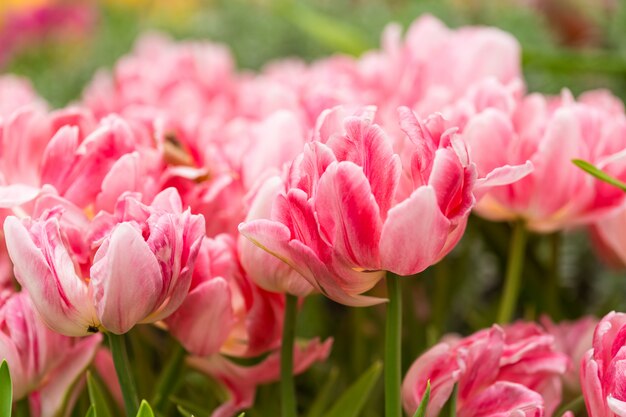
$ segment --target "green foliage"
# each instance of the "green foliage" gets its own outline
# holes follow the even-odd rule
[[[334,404],[328,412],[323,415],[326,417],[357,417],[360,413],[377,381],[378,381],[382,372],[382,364],[376,361],[369,369],[364,372],[362,376],[351,385]]]
[[[4,359],[0,366],[0,415],[4,416],[11,417],[12,409],[13,388],[9,369],[8,364]]]
[[[152,409],[146,400],[142,400],[138,411],[136,417],[154,417],[154,413],[153,413]]]
[[[178,404],[177,409],[182,416],[185,417],[194,417],[194,415],[182,406]]]
[[[425,417],[425,416],[430,398],[431,389],[430,380],[427,382],[427,386],[421,401],[413,417]]]
[[[98,380],[88,371],[87,374],[87,381],[88,391],[92,406],[94,410],[94,417],[115,417],[109,406],[109,402],[104,391],[104,389]]]
[[[572,162],[577,166],[586,172],[599,179],[626,192],[626,184],[604,172],[590,163],[583,160],[578,159],[574,159]]]

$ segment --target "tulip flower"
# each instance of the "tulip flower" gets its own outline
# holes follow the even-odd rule
[[[593,339],[593,347],[585,354],[581,366],[580,380],[587,410],[589,417],[610,417],[626,415],[626,401],[624,361],[626,354],[625,342],[626,332],[626,314],[622,313],[611,312],[600,321],[596,327]]]
[[[174,190],[169,189],[158,194],[149,206],[141,203],[129,194],[119,199],[115,214],[101,212],[93,221],[91,232],[83,228],[83,234],[68,233],[71,224],[79,224],[79,214],[59,207],[47,210],[38,219],[8,217],[4,227],[9,255],[13,260],[16,279],[31,295],[35,306],[50,327],[63,334],[79,336],[99,331],[101,327],[116,334],[126,333],[137,323],[155,322],[169,316],[183,301],[189,287],[196,257],[204,234],[204,219],[187,211],[183,212],[180,198]],[[85,244],[86,235],[95,249],[92,265],[88,259],[81,266],[76,250]]]
[[[188,295],[180,308],[165,320],[169,330],[183,345],[191,353],[200,357],[220,353],[235,357],[246,357],[257,356],[279,346],[282,332],[282,315],[284,308],[284,296],[264,291],[251,282],[242,270],[238,260],[234,239],[230,235],[222,234],[213,239],[205,239],[200,249]],[[207,326],[207,323],[220,323],[219,326]]]
[[[546,414],[550,416],[560,402],[561,394],[560,376],[564,373],[568,365],[568,357],[555,349],[554,338],[532,324],[521,322],[502,328],[497,325],[459,340],[439,343],[418,358],[409,369],[403,383],[402,395],[405,411],[412,416],[420,403],[429,380],[432,391],[425,416],[437,416],[451,395],[454,385],[458,384],[457,416],[486,416],[517,415],[534,416]]]
[[[588,161],[618,179],[626,179],[626,159],[623,151],[626,146],[626,117],[621,102],[606,92],[592,92],[584,94],[576,102],[566,90],[560,98],[551,98],[536,94],[525,97],[518,105],[512,115],[493,108],[485,111],[470,119],[462,134],[468,143],[472,160],[476,163],[479,176],[504,163],[517,164],[529,159],[535,167],[532,174],[520,181],[491,191],[479,203],[476,208],[477,214],[492,220],[524,219],[527,229],[542,232],[550,232],[597,220],[620,206],[624,199],[623,192],[590,176],[572,164],[572,159],[578,158]]]
[[[304,152],[293,161],[279,193],[259,192],[259,198],[270,200],[256,202],[264,213],[271,213],[271,219],[254,219],[239,226],[242,234],[260,247],[285,262],[304,277],[312,287],[336,301],[349,305],[370,305],[383,300],[360,295],[374,286],[387,270],[402,276],[416,274],[438,261],[453,248],[462,235],[469,213],[475,202],[474,192],[495,182],[507,183],[529,173],[529,166],[501,168],[477,181],[475,169],[461,140],[452,130],[442,131],[440,119],[434,117],[421,124],[409,109],[400,110],[401,126],[411,141],[411,165],[403,167],[390,139],[380,127],[373,123],[374,111],[365,108],[355,115],[345,116],[345,110],[338,108],[323,114],[319,122],[314,141],[306,145]],[[256,266],[263,270],[264,264]]]
[[[211,417],[229,417],[244,409],[249,408],[253,404],[257,386],[266,383],[273,382],[279,379],[280,357],[277,352],[273,352],[259,363],[251,366],[242,366],[234,363],[222,355],[214,355],[207,358],[194,356],[188,358],[188,365],[212,377],[224,385],[229,392],[231,398],[212,412]],[[316,338],[309,341],[297,344],[294,348],[294,373],[300,374],[310,367],[313,363],[325,360],[329,356],[332,343],[332,338],[322,342]]]
[[[92,360],[101,341],[101,335],[94,335],[80,340],[76,340],[54,332],[45,325],[35,310],[28,294],[23,292],[10,295],[4,294],[0,307],[0,357],[7,360],[13,383],[13,397],[15,402],[27,397],[30,404],[31,415],[39,417],[51,417],[59,415],[69,405],[64,403],[71,397],[72,388]]]

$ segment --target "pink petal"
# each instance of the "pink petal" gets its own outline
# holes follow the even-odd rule
[[[258,247],[241,235],[238,240],[238,252],[242,266],[248,275],[256,284],[269,291],[278,292],[285,292],[299,296],[306,296],[314,289],[304,278],[287,264]],[[248,212],[247,222],[255,219],[270,218],[274,200],[284,186],[282,180],[278,177],[271,177],[265,181],[258,191]]]
[[[527,176],[533,172],[534,166],[531,161],[526,161],[526,163],[522,165],[505,165],[497,168],[490,172],[483,178],[478,179],[474,188],[474,193],[477,199],[481,197],[492,188],[495,187],[512,184]]]
[[[424,270],[439,258],[440,253],[446,242],[450,226],[450,222],[441,212],[437,203],[435,191],[431,186],[424,186],[415,190],[408,199],[394,206],[389,212],[388,217],[383,226],[380,243],[382,269],[401,275],[411,275]]]
[[[473,172],[468,172],[462,165],[456,153],[451,148],[443,148],[436,151],[431,171],[428,180],[428,184],[434,188],[441,211],[447,218],[452,218],[458,215],[466,215],[468,210],[474,205],[474,199],[472,192],[474,177]]]
[[[39,195],[41,191],[39,188],[26,185],[15,184],[13,185],[0,186],[0,208],[12,208],[33,200]]]
[[[79,129],[75,126],[62,126],[52,138],[46,148],[43,156],[41,172],[41,182],[47,184],[51,184],[57,187],[64,187],[63,183],[71,170],[79,140]]]
[[[517,415],[531,417],[538,417],[543,415],[543,400],[540,394],[520,384],[502,381],[498,381],[459,406],[457,414],[460,417],[507,417],[511,415]]]
[[[231,293],[228,283],[222,278],[216,278],[202,283],[189,293],[183,304],[170,316],[166,320],[169,330],[183,345],[192,354],[202,356],[218,353],[231,331],[235,321],[231,298]],[[219,323],[219,325],[207,325],[211,323]]]
[[[368,270],[375,270],[379,269],[378,245],[381,231],[381,222],[379,209],[368,182],[361,168],[349,162],[332,163],[320,179],[316,198],[314,204],[318,219],[321,232],[325,239],[334,249],[356,267]]]
[[[66,351],[58,364],[47,376],[47,383],[39,390],[39,396],[41,411],[40,417],[55,417],[63,408],[68,406],[65,402],[70,394],[72,387],[83,374],[86,369],[91,363],[102,340],[101,334],[78,340],[72,348]]]
[[[67,250],[63,244],[58,222],[54,219],[37,224],[40,247],[35,244],[29,232],[17,218],[10,216],[5,220],[4,229],[8,253],[13,262],[16,279],[30,295],[36,308],[47,325],[59,333],[72,336],[81,336],[89,333],[88,329],[99,326],[87,285],[76,273],[75,266]]]
[[[125,333],[155,310],[157,302],[163,286],[161,272],[156,258],[139,231],[128,223],[120,223],[97,251],[91,269],[91,281],[94,291],[94,299],[97,311],[103,325],[108,330],[117,334]]]
[[[252,406],[258,385],[278,380],[280,372],[280,357],[278,352],[274,352],[257,365],[246,367],[235,364],[224,357],[216,355],[208,358],[190,357],[187,362],[193,367],[216,379],[226,386],[230,393],[231,397],[228,401],[213,411],[211,417],[230,417],[240,411]],[[332,343],[330,339],[321,344],[317,338],[303,345],[297,344],[294,348],[294,374],[302,373],[315,362],[325,360],[329,353]]]

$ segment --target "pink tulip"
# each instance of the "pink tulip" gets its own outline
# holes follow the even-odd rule
[[[565,321],[555,324],[547,316],[541,317],[541,323],[548,333],[554,336],[556,349],[565,354],[570,358],[570,364],[567,371],[563,376],[563,381],[567,389],[573,393],[580,393],[580,364],[587,351],[592,347],[593,334],[598,321],[595,317],[587,316],[581,318],[574,321]]]
[[[623,193],[616,188],[595,179],[572,164],[572,159],[579,158],[590,162],[617,178],[626,179],[626,117],[618,100],[604,91],[584,95],[576,102],[567,91],[559,98],[547,98],[538,94],[529,95],[519,103],[512,115],[496,108],[490,108],[470,119],[462,134],[469,145],[471,157],[476,163],[479,175],[505,163],[518,164],[526,160],[531,160],[535,168],[531,175],[516,183],[491,191],[476,207],[478,214],[493,220],[508,220],[520,218],[527,222],[527,227],[535,231],[548,232],[594,221],[620,206],[623,201]]]
[[[15,402],[28,396],[32,416],[51,417],[58,415],[69,405],[64,402],[69,400],[72,387],[92,360],[101,341],[101,335],[96,335],[80,340],[76,340],[53,332],[43,323],[34,309],[28,295],[22,292],[2,299],[0,309],[0,357],[7,360],[13,384],[13,397]]]
[[[378,105],[384,121],[393,121],[397,107],[406,106],[420,114],[440,112],[462,98],[474,84],[490,79],[507,86],[512,83],[519,83],[521,78],[520,47],[516,39],[509,34],[495,28],[481,27],[463,27],[455,30],[449,29],[435,17],[426,14],[413,21],[402,40],[402,31],[399,25],[389,25],[383,33],[381,50],[368,52],[358,62],[360,76],[359,89],[369,91],[370,98],[363,102]],[[388,130],[393,123],[384,122],[384,127]]]
[[[217,380],[226,387],[230,394],[229,400],[212,412],[211,417],[230,417],[240,411],[252,406],[258,385],[276,381],[280,378],[280,356],[278,352],[273,352],[261,362],[255,365],[246,367],[234,363],[223,356],[215,355],[207,358],[197,357],[188,358],[189,365]],[[300,374],[316,362],[325,360],[329,355],[333,340],[329,339],[324,342],[315,339],[305,343],[295,344],[294,349],[294,374]]]
[[[566,370],[569,358],[555,349],[553,338],[534,325],[520,322],[503,328],[495,325],[490,329],[483,330],[463,339],[437,344],[417,359],[410,368],[404,380],[402,393],[404,408],[410,416],[415,412],[425,391],[428,380],[431,386],[431,394],[426,416],[437,416],[450,396],[454,386],[458,383],[457,416],[492,416],[517,415],[534,416],[550,415],[560,403],[561,393],[560,377]]]
[[[104,73],[97,74],[93,81],[84,94],[84,102],[99,118],[111,113],[121,114],[128,118],[137,119],[147,114],[164,118],[167,124],[173,123],[183,130],[189,133],[188,128],[195,129],[199,117],[207,116],[221,118],[228,113],[231,105],[233,60],[226,48],[206,42],[185,42],[178,44],[163,35],[152,33],[144,36],[137,41],[133,53],[124,57],[117,62],[112,75]]]
[[[626,374],[624,367],[626,351],[624,347],[626,334],[626,314],[611,312],[604,317],[596,327],[593,339],[593,347],[584,356],[581,366],[580,380],[587,410],[590,417],[610,417],[626,415],[626,403],[625,378]]]
[[[454,247],[462,235],[469,213],[475,202],[474,191],[495,182],[508,183],[527,173],[528,166],[500,168],[477,182],[474,167],[463,144],[452,130],[444,130],[439,118],[430,119],[424,124],[420,123],[409,109],[400,109],[401,126],[409,137],[412,148],[403,151],[404,156],[409,155],[410,165],[402,166],[399,155],[394,153],[391,141],[380,127],[372,123],[374,112],[369,108],[361,109],[353,116],[340,107],[322,114],[314,136],[315,140],[305,146],[305,150],[292,162],[280,192],[259,193],[260,197],[269,201],[254,202],[264,214],[271,213],[270,219],[254,219],[239,226],[241,233],[257,245],[286,263],[305,278],[312,287],[338,302],[350,305],[370,305],[384,300],[360,295],[373,287],[387,270],[400,275],[412,275],[437,262]],[[429,235],[428,239],[414,238]]]
[[[188,295],[179,309],[166,319],[166,323],[171,333],[180,340],[184,347],[194,355],[205,356],[221,352],[230,356],[241,357],[257,356],[279,346],[282,333],[282,324],[284,312],[284,300],[281,295],[268,293],[252,283],[241,268],[237,256],[234,239],[230,235],[222,234],[213,239],[205,239],[200,250]],[[207,326],[207,323],[220,323],[220,326]]]
[[[183,301],[188,291],[195,261],[204,233],[204,219],[187,211],[183,212],[180,198],[174,190],[168,189],[157,195],[150,206],[143,204],[130,195],[122,196],[113,215],[102,211],[90,225],[80,210],[69,210],[69,203],[45,211],[39,218],[19,220],[8,216],[4,227],[9,254],[14,264],[15,277],[32,296],[34,304],[48,325],[60,333],[70,335],[83,335],[95,332],[101,327],[118,334],[125,333],[136,324],[161,320],[173,312]],[[85,247],[94,249],[93,264],[83,253]]]
[[[45,102],[37,94],[28,79],[12,75],[2,75],[0,78],[0,117],[6,117],[21,107],[34,104],[38,106],[45,107]]]

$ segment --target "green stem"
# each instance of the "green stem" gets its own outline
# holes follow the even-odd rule
[[[164,368],[159,377],[151,403],[154,409],[162,411],[167,399],[174,390],[181,374],[186,351],[178,342],[176,342],[172,352]]]
[[[130,365],[125,342],[124,335],[117,335],[112,333],[108,333],[109,342],[114,364],[120,385],[124,401],[126,413],[128,417],[134,417],[137,413],[139,406],[137,390],[131,371]]]
[[[385,417],[402,417],[401,400],[401,342],[402,310],[400,278],[392,274],[388,274],[386,280],[387,281],[388,299],[386,323],[385,346],[384,382],[385,390]]]
[[[520,220],[515,223],[508,256],[504,290],[498,314],[497,322],[501,324],[505,324],[511,321],[516,307],[519,294],[525,249],[527,237],[527,234],[524,222]]]
[[[557,416],[561,416],[567,411],[571,411],[572,413],[577,412],[582,409],[583,409],[585,405],[585,401],[583,395],[580,395],[568,403],[561,405],[557,412],[552,415]]]
[[[548,298],[546,304],[547,310],[553,321],[554,320],[560,320],[560,302],[559,297],[560,275],[560,259],[561,237],[561,232],[556,232],[549,236],[550,242],[550,250],[551,254],[550,263],[550,278],[546,294]]]
[[[281,350],[281,377],[280,384],[282,417],[297,417],[297,409],[295,393],[295,388],[293,372],[293,356],[298,297],[287,294],[284,320]]]

